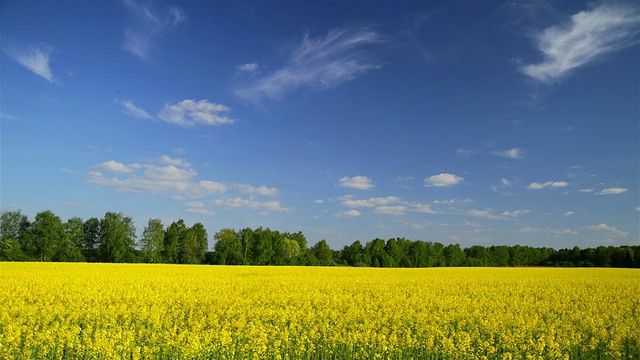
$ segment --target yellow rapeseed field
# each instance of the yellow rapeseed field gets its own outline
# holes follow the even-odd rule
[[[0,263],[0,359],[47,358],[138,358],[293,359],[325,358],[501,359],[640,358],[640,271],[627,269],[471,268],[390,269],[293,267],[235,267],[211,266],[33,263]]]

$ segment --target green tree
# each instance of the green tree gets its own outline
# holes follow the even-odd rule
[[[150,263],[158,263],[162,262],[162,255],[165,236],[164,227],[160,219],[154,218],[150,218],[147,225],[144,229],[140,243],[143,257],[143,261]]]
[[[178,253],[179,247],[182,242],[187,229],[182,219],[178,219],[180,220],[174,222],[167,228],[165,232],[164,245],[164,257],[166,262],[171,263],[178,263],[180,259],[179,258]]]
[[[318,261],[319,265],[326,266],[333,265],[332,251],[324,238],[314,245],[311,249],[315,257]]]
[[[223,265],[239,265],[244,264],[244,251],[242,243],[240,239],[239,233],[232,229],[222,229],[213,235],[216,242],[214,246],[214,250],[216,255],[216,263]]]
[[[58,252],[62,251],[67,239],[66,233],[61,219],[52,212],[47,210],[37,214],[31,227],[31,233],[34,245],[35,245],[36,257],[39,261],[52,261],[53,256]]]
[[[25,251],[31,252],[29,248],[29,241],[30,237],[28,232],[30,224],[26,215],[21,214],[20,210],[11,212],[3,212],[0,216],[0,261],[18,261],[29,260]]]
[[[87,220],[86,220],[83,226],[83,244],[81,249],[87,261],[99,261],[99,254],[98,250],[102,236],[101,232],[100,221],[97,217],[93,217]]]
[[[56,249],[52,260],[56,261],[71,262],[80,262],[86,260],[81,250],[83,242],[84,232],[82,219],[78,217],[71,217],[63,226],[65,236],[61,237],[61,241],[54,245]]]
[[[444,252],[445,259],[448,266],[462,266],[465,262],[465,253],[461,248],[459,244],[450,244],[445,247]]]
[[[285,260],[290,264],[296,259],[297,259],[301,252],[299,243],[295,240],[286,238],[283,241],[283,251]]]
[[[242,252],[243,264],[247,265],[251,263],[253,257],[252,253],[254,236],[253,238],[253,230],[249,228],[244,228],[238,232],[238,236],[241,242],[243,251]]]
[[[275,253],[274,246],[273,235],[270,229],[264,229],[261,227],[253,231],[253,241],[252,246],[253,264],[258,265],[266,265],[270,264]]]
[[[101,239],[99,247],[100,256],[100,260],[107,262],[133,262],[135,259],[135,229],[132,218],[119,213],[107,212],[100,223],[101,235]]]
[[[187,264],[198,264],[203,262],[207,248],[207,235],[206,231],[201,223],[197,223],[185,231],[183,236],[179,238],[178,251],[179,262]]]

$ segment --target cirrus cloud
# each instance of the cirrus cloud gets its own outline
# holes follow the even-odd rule
[[[324,38],[312,38],[307,34],[291,54],[287,63],[277,70],[262,77],[254,78],[236,89],[236,95],[254,103],[261,103],[263,99],[278,100],[288,93],[305,86],[312,86],[324,88],[334,87],[354,79],[380,66],[374,64],[363,54],[363,50],[368,46],[382,41],[382,37],[375,32],[367,29],[344,28],[346,29],[331,29]],[[239,69],[244,70],[255,70],[254,64],[245,64]]]
[[[569,23],[551,26],[534,36],[537,48],[544,55],[544,60],[540,63],[524,65],[519,69],[522,73],[542,82],[550,83],[567,76],[571,71],[594,61],[606,54],[618,51],[637,43],[637,36],[640,31],[640,8],[636,5],[626,5],[619,3],[610,3],[606,2],[594,8],[579,12],[572,16]]]

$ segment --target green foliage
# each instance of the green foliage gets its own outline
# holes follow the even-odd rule
[[[150,218],[147,225],[144,229],[140,243],[142,256],[142,261],[149,263],[159,263],[163,261],[162,256],[165,236],[164,227],[160,219],[156,219]]]
[[[100,260],[106,262],[134,262],[135,258],[135,253],[134,249],[136,236],[132,218],[119,213],[107,212],[100,223],[101,235],[101,239],[99,247]]]
[[[297,265],[322,266],[339,265],[385,267],[482,266],[532,266],[631,267],[640,268],[640,246],[604,246],[582,249],[576,246],[570,249],[537,248],[519,245],[511,246],[500,245],[487,247],[477,245],[463,249],[457,244],[446,245],[436,242],[414,241],[402,238],[393,238],[386,241],[376,238],[364,244],[357,240],[339,250],[332,250],[325,239],[307,249],[307,240],[302,232],[291,233],[275,231],[267,228],[222,229],[214,234],[215,243],[212,251],[208,252],[208,233],[200,222],[188,228],[181,218],[165,229],[159,219],[150,219],[142,234],[139,251],[135,247],[136,234],[132,218],[121,213],[107,212],[102,220],[94,217],[83,222],[80,217],[72,217],[65,224],[51,210],[38,213],[32,223],[19,210],[0,213],[0,261],[80,261],[174,263],[197,264],[256,265]]]

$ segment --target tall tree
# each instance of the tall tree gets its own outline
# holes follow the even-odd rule
[[[216,256],[216,263],[223,265],[239,265],[244,264],[244,250],[239,233],[232,229],[221,229],[221,230],[214,234],[214,238],[216,241],[214,248]]]
[[[206,231],[201,223],[196,223],[190,228],[186,229],[183,236],[179,237],[178,248],[178,255],[179,263],[194,264],[198,264],[204,261],[205,252],[207,248],[207,236]]]
[[[53,256],[58,252],[62,250],[61,246],[66,243],[67,238],[63,223],[62,223],[61,219],[52,212],[48,210],[37,214],[31,227],[31,233],[35,247],[36,257],[39,261],[51,261]]]
[[[164,227],[160,219],[154,218],[150,218],[147,225],[144,229],[140,243],[143,257],[143,261],[150,263],[158,263],[162,262],[162,255],[165,236]]]
[[[179,219],[178,221],[174,221],[165,231],[164,246],[164,257],[166,262],[171,263],[179,263],[179,256],[178,252],[184,238],[187,229],[183,219]]]
[[[461,248],[459,244],[449,244],[444,249],[444,254],[446,261],[447,266],[462,266],[465,262],[465,253]]]
[[[135,259],[135,229],[132,218],[119,213],[107,212],[100,223],[101,237],[99,248],[102,261],[111,262],[133,262]]]
[[[26,215],[21,214],[20,210],[16,211],[4,212],[0,215],[0,260],[17,261],[28,260],[28,252],[34,252],[30,247],[30,237],[28,232],[30,224]]]
[[[97,217],[93,217],[87,220],[86,220],[83,226],[83,245],[81,249],[87,261],[99,261],[99,255],[98,250],[102,236],[101,231],[100,225],[100,221]]]
[[[327,242],[323,239],[314,245],[311,250],[317,259],[319,263],[319,265],[324,266],[333,265],[332,251]]]

